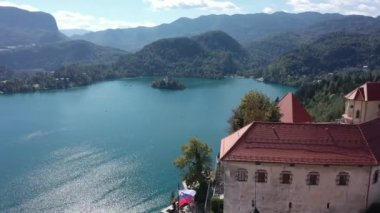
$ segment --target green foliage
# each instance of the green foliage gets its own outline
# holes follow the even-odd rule
[[[192,38],[203,47],[206,49],[210,51],[220,51],[233,53],[238,55],[245,51],[244,50],[242,46],[233,38],[229,35],[225,33],[222,31],[210,31],[194,37]]]
[[[35,46],[17,48],[12,50],[0,51],[0,64],[13,69],[25,69],[54,70],[60,67],[72,64],[92,65],[103,64],[110,64],[118,60],[120,56],[126,54],[123,51],[115,49],[100,46],[84,41],[66,41],[58,42]]]
[[[238,131],[237,130],[254,121],[268,121],[277,122],[281,117],[279,110],[276,103],[271,101],[267,96],[260,92],[256,91],[251,91],[245,95],[242,100],[239,106],[233,111],[233,115],[228,121],[230,125],[230,132]]]
[[[75,38],[86,40],[102,45],[123,49],[129,51],[135,51],[140,49],[144,46],[159,39],[194,35],[210,31],[221,30],[227,33],[237,40],[241,44],[248,44],[254,41],[260,41],[265,39],[282,33],[303,31],[309,27],[321,23],[328,25],[324,22],[335,19],[344,19],[344,16],[337,14],[323,14],[310,12],[297,14],[291,14],[282,12],[278,12],[273,14],[242,14],[230,16],[222,15],[213,15],[203,16],[193,19],[185,18],[181,18],[169,24],[165,24],[150,28],[139,28],[109,30],[90,33],[80,36],[73,37]],[[378,29],[377,25],[374,24],[367,29]]]
[[[177,80],[167,77],[166,78],[158,80],[156,80],[152,82],[152,86],[153,88],[162,89],[179,90],[185,89],[186,88],[184,84],[183,84]]]
[[[184,179],[189,186],[195,187],[197,193],[195,199],[199,204],[205,202],[207,191],[208,184],[210,173],[212,169],[212,160],[211,158],[212,148],[206,144],[196,138],[191,138],[188,143],[181,147],[182,155],[177,158],[174,162],[174,165],[179,168]]]
[[[303,84],[296,93],[296,96],[304,103],[310,114],[314,117],[315,121],[319,122],[323,121],[324,122],[333,121],[340,118],[344,111],[344,101],[345,103],[344,95],[348,93],[357,87],[369,81],[373,82],[380,81],[380,70],[363,72],[363,71],[346,70],[343,72],[338,72],[334,74],[328,74],[320,77],[320,79],[312,82]]]
[[[234,74],[239,70],[245,69],[245,65],[247,58],[246,52],[233,38],[222,32],[210,32],[191,38],[184,37],[180,38],[163,39],[146,46],[140,51],[135,54],[123,57],[116,63],[117,69],[127,70],[138,75],[161,76],[201,77],[214,78],[221,78],[226,75]]]
[[[15,77],[13,77],[0,81],[0,91],[3,93],[32,92],[37,91],[53,89],[63,89],[82,86],[88,85],[95,82],[120,78],[125,77],[130,77],[135,75],[123,70],[114,69],[113,67],[104,65],[93,65],[89,66],[77,65],[71,65],[69,66],[65,66],[61,68],[54,72],[37,72],[29,75],[15,74],[11,71],[11,76],[18,75]],[[2,76],[2,72],[0,70],[0,76]]]
[[[223,199],[217,198],[218,197],[213,197],[211,200],[211,207],[212,213],[223,213]]]
[[[14,72],[11,70],[3,66],[0,66],[0,81],[1,81],[13,78],[14,76]]]
[[[274,36],[261,41],[257,41],[252,43],[246,47],[247,51],[248,51],[250,56],[250,60],[247,66],[250,68],[241,75],[251,75],[255,77],[259,77],[264,76],[262,72],[265,67],[274,62],[284,54],[297,49],[301,47],[302,45],[307,43],[309,41],[303,36],[298,34],[292,33],[285,33],[278,35]]]
[[[345,100],[343,94],[325,94],[321,92],[318,92],[311,102],[306,105],[306,109],[307,108],[309,113],[314,117],[314,121],[319,122],[324,122],[333,121],[337,119],[341,118],[342,115],[344,111],[344,106]]]
[[[278,60],[267,67],[263,73],[264,79],[269,82],[274,82],[295,85],[300,85],[304,82],[310,81],[313,77],[338,71],[343,71],[349,69],[362,69],[363,66],[368,66],[370,70],[380,66],[380,34],[334,33],[323,36],[311,44],[306,45],[299,49],[293,51],[282,56]]]

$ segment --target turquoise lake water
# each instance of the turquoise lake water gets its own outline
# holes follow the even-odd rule
[[[180,154],[180,146],[194,136],[213,146],[215,156],[218,152],[220,139],[228,134],[227,119],[231,116],[233,108],[238,105],[242,97],[250,90],[259,90],[274,99],[294,90],[294,88],[261,83],[251,79],[232,79],[216,80],[194,79],[180,79],[189,87],[181,91],[166,91],[153,89],[149,86],[153,78],[135,78],[99,83],[86,87],[75,89],[26,94],[6,95],[0,96],[0,212],[155,212],[168,205],[171,192],[175,190],[180,178],[177,170],[171,162]]]

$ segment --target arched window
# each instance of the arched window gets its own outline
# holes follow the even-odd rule
[[[306,179],[307,185],[318,185],[319,183],[319,173],[317,172],[310,172],[307,176],[307,181]]]
[[[373,180],[373,184],[377,183],[379,178],[379,170],[376,170],[374,173]]]
[[[292,173],[289,171],[282,171],[280,175],[280,183],[283,184],[291,184],[292,182]]]
[[[248,171],[246,169],[240,168],[238,169],[237,170],[235,174],[235,179],[240,182],[244,182],[248,180]]]
[[[337,185],[344,186],[348,185],[349,181],[349,174],[346,172],[339,172],[338,176],[337,174],[336,183]]]
[[[361,111],[357,110],[355,116],[356,119],[360,118],[360,112]]]
[[[267,172],[264,170],[257,170],[255,173],[255,181],[258,183],[266,183],[267,181]]]

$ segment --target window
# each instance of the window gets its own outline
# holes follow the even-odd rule
[[[240,182],[244,182],[248,180],[248,171],[245,169],[240,168],[238,169],[237,170],[235,175],[235,179]]]
[[[373,180],[373,184],[377,183],[379,178],[379,170],[376,170],[374,173]]]
[[[349,174],[346,172],[340,172],[337,176],[336,183],[337,185],[344,186],[348,185],[349,179]]]
[[[310,172],[307,177],[307,185],[318,185],[319,183],[319,173],[317,172]]]
[[[290,171],[283,171],[282,173],[281,171],[280,178],[280,183],[283,184],[291,184],[292,182],[292,175]]]
[[[257,170],[255,174],[255,181],[258,183],[266,183],[267,181],[267,172],[264,170]]]
[[[357,110],[355,116],[356,119],[360,118],[360,112],[361,111]]]

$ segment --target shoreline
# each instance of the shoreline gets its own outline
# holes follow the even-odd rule
[[[166,76],[158,76],[150,75],[148,76],[130,76],[111,79],[107,79],[95,81],[92,82],[87,84],[71,86],[63,88],[44,88],[27,91],[5,92],[1,90],[1,83],[0,86],[0,96],[3,96],[19,94],[26,94],[41,93],[53,91],[63,91],[73,89],[83,88],[84,87],[93,85],[98,83],[114,81],[126,79],[147,78],[158,78],[156,77],[162,78]],[[177,79],[187,79],[185,78],[194,79],[204,79],[213,80],[234,79],[251,79],[257,82],[267,84],[273,84],[283,86],[296,87],[290,85],[272,82],[265,82],[264,79],[258,79],[251,77],[244,76],[238,75],[230,75],[228,76],[224,76],[220,78],[205,77],[187,76],[176,76]],[[17,81],[21,79],[14,78],[16,79],[11,79],[0,81],[5,84],[9,81]],[[73,82],[69,82],[73,84],[75,83]],[[24,86],[26,86],[25,83]],[[166,89],[169,90],[171,89]]]

